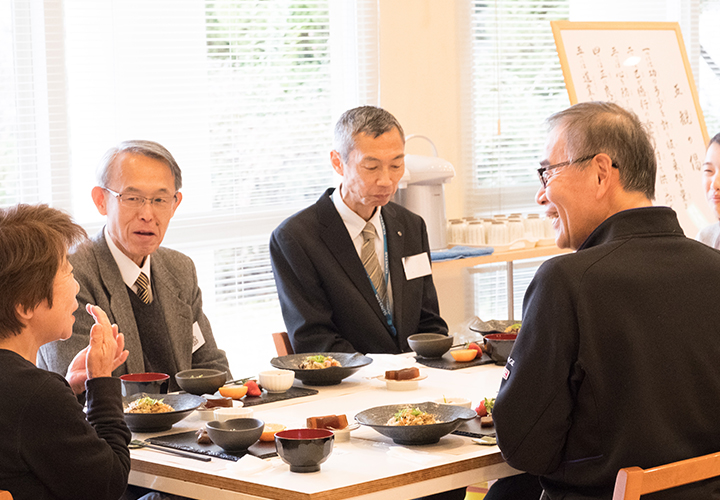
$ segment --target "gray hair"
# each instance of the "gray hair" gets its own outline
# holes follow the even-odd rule
[[[96,172],[97,182],[100,187],[108,188],[112,168],[117,157],[123,153],[129,153],[142,155],[165,163],[170,169],[174,179],[176,192],[180,190],[182,186],[182,176],[181,171],[176,161],[169,151],[161,145],[153,141],[141,140],[129,140],[122,142],[108,150],[101,159]]]
[[[355,147],[355,137],[359,134],[363,133],[376,138],[394,129],[398,130],[403,141],[405,141],[404,132],[400,124],[394,116],[384,109],[372,106],[362,106],[347,111],[341,116],[336,124],[334,136],[335,146],[335,150],[339,152],[343,161],[347,162],[350,153]]]
[[[583,102],[550,116],[547,120],[549,131],[561,133],[565,141],[565,152],[570,160],[603,153],[607,154],[619,170],[621,186],[627,191],[641,192],[650,200],[654,199],[657,166],[654,148],[649,135],[636,115],[616,104],[608,102]]]

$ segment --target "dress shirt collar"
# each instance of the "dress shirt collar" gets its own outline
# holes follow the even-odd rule
[[[104,233],[106,241],[115,261],[117,264],[125,284],[136,292],[137,290],[135,283],[141,271],[145,273],[152,284],[150,266],[151,255],[147,256],[141,268],[118,248],[113,241],[106,227],[105,226]],[[150,286],[150,295],[152,299],[152,286]]]
[[[331,194],[332,200],[348,231],[350,236],[353,240],[361,234],[367,222],[347,205],[342,198],[340,191],[340,186]],[[382,227],[380,221],[380,216],[381,210],[377,208],[370,220],[375,228],[377,237],[383,238]]]

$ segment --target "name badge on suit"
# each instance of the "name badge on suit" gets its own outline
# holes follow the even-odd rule
[[[432,274],[431,266],[429,256],[427,252],[423,252],[416,255],[405,257],[402,260],[405,272],[406,280],[410,281],[410,280],[430,275]]]

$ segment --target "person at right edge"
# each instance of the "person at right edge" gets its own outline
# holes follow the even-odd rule
[[[720,134],[716,134],[710,141],[702,168],[702,181],[707,200],[716,218],[720,219]],[[701,229],[697,235],[696,239],[716,249],[720,249],[720,222],[716,222]]]
[[[545,160],[538,171],[542,183],[535,199],[554,220],[557,246],[578,251],[553,258],[540,266],[526,293],[523,306],[523,325],[505,369],[493,413],[499,448],[510,466],[540,476],[544,500],[611,499],[618,469],[630,466],[646,468],[720,451],[720,309],[716,306],[720,295],[720,252],[685,236],[672,208],[653,205],[657,160],[649,137],[636,115],[610,102],[579,103],[550,117]],[[713,479],[643,496],[649,500],[719,498],[720,480]]]

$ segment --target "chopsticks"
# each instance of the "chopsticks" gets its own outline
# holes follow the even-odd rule
[[[145,441],[135,439],[130,442],[131,448],[136,448],[147,447],[156,450],[174,454],[185,457],[205,462],[210,462],[211,458],[206,456],[180,450],[177,449],[149,443]]]

